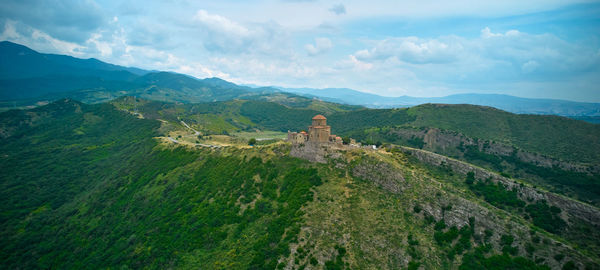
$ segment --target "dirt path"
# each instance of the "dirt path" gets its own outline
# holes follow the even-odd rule
[[[195,133],[196,136],[200,135],[200,132],[192,128],[186,123],[182,120],[179,121],[187,128],[191,130]]]

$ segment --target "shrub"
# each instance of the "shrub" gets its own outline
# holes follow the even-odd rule
[[[514,241],[514,237],[511,235],[502,235],[500,241],[500,245],[504,246],[506,245],[511,246]]]
[[[445,224],[444,220],[442,220],[438,221],[434,226],[434,228],[436,231],[440,231],[446,228],[446,224]]]
[[[493,184],[488,181],[484,182],[480,181],[475,184],[469,186],[472,191],[476,194],[484,197],[485,201],[486,201],[495,206],[500,208],[509,207],[514,207],[516,208],[525,206],[525,202],[519,199],[516,191],[512,190],[507,190],[505,186],[500,183]]]
[[[535,225],[549,232],[554,233],[560,233],[567,225],[565,221],[560,217],[559,213],[561,212],[560,208],[552,206],[547,205],[545,201],[539,201],[534,204],[531,204],[524,208],[529,215]]]
[[[410,261],[407,267],[407,270],[415,270],[419,269],[419,268],[421,264],[420,262]]]
[[[562,269],[565,270],[573,270],[578,269],[578,268],[573,261],[569,261],[563,265]]]
[[[475,181],[474,172],[468,172],[466,177],[465,182],[468,185],[472,185],[474,182]]]
[[[554,256],[554,259],[559,262],[562,261],[565,256],[563,255],[565,254],[559,254],[561,253],[557,254]]]
[[[459,233],[458,229],[454,226],[453,226],[446,232],[444,232],[438,231],[434,233],[434,238],[438,244],[443,246],[443,245],[451,243],[452,241],[458,237]]]

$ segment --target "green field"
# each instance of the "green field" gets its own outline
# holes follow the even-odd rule
[[[238,137],[247,140],[254,138],[260,141],[261,140],[283,139],[287,139],[287,133],[276,131],[260,131],[256,132],[241,132],[231,133],[230,135],[234,137]]]

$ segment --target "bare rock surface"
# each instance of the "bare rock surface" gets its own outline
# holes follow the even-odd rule
[[[499,182],[509,189],[517,190],[519,195],[522,199],[545,200],[551,205],[561,208],[569,217],[573,217],[587,222],[600,229],[600,210],[593,206],[550,192],[540,191],[532,187],[525,185],[521,185],[510,179],[484,169],[469,164],[464,162],[453,159],[434,153],[418,149],[402,147],[403,151],[410,154],[419,160],[426,163],[437,166],[443,165],[448,166],[454,171],[465,175],[469,172],[474,172],[476,179],[490,179],[495,182]]]
[[[373,160],[365,159],[354,167],[352,170],[352,175],[372,182],[379,186],[385,190],[395,194],[397,194],[401,192],[406,184],[406,180],[404,178],[400,169],[394,168],[392,164],[379,162]]]

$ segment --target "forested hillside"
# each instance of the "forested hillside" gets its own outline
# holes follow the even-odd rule
[[[600,206],[600,140],[600,126],[563,117],[513,114],[488,107],[468,105],[444,105],[428,104],[406,109],[370,109],[350,107],[331,103],[312,103],[308,107],[284,105],[280,103],[242,100],[211,103],[189,104],[174,104],[130,98],[117,99],[113,102],[117,107],[131,111],[135,110],[150,118],[174,121],[183,120],[204,134],[218,134],[256,130],[295,131],[306,130],[312,117],[317,114],[327,115],[333,133],[354,138],[366,144],[379,144],[392,143],[420,148],[461,159],[513,177],[520,178],[552,190]]]
[[[2,125],[1,166],[2,191],[1,248],[2,265],[11,268],[76,268],[128,266],[132,268],[147,267],[160,269],[192,263],[203,265],[228,261],[231,267],[249,266],[275,268],[277,256],[287,253],[289,241],[297,241],[299,207],[312,198],[309,187],[321,184],[321,179],[308,163],[286,157],[264,162],[255,152],[248,156],[238,153],[229,157],[207,151],[191,151],[179,148],[169,149],[161,146],[152,138],[157,135],[158,121],[138,119],[107,104],[87,105],[69,100],[61,101],[29,111],[10,111],[0,115]],[[230,257],[226,251],[232,248],[241,249],[239,256]],[[193,257],[181,257],[187,253],[196,253]]]
[[[174,125],[181,119],[190,120],[201,115],[222,119],[233,128],[261,129],[285,124],[274,120],[272,113],[279,112],[280,118],[311,116],[314,110],[293,108],[253,101],[178,105],[139,100],[133,108],[126,98],[111,104],[86,105],[72,100],[63,100],[27,111],[13,110],[0,114],[0,175],[2,190],[0,254],[2,268],[47,268],[70,269],[93,268],[276,269],[419,269],[479,269],[492,267],[518,269],[598,269],[597,223],[577,219],[582,214],[572,211],[569,205],[581,203],[570,201],[543,200],[528,186],[509,187],[499,182],[449,166],[433,166],[395,148],[377,151],[355,148],[332,153],[327,163],[313,163],[290,156],[290,145],[282,142],[252,147],[186,147],[158,140],[167,124]],[[416,121],[404,110],[390,110],[387,115],[406,114],[404,121]],[[261,107],[268,113],[258,118]]]

